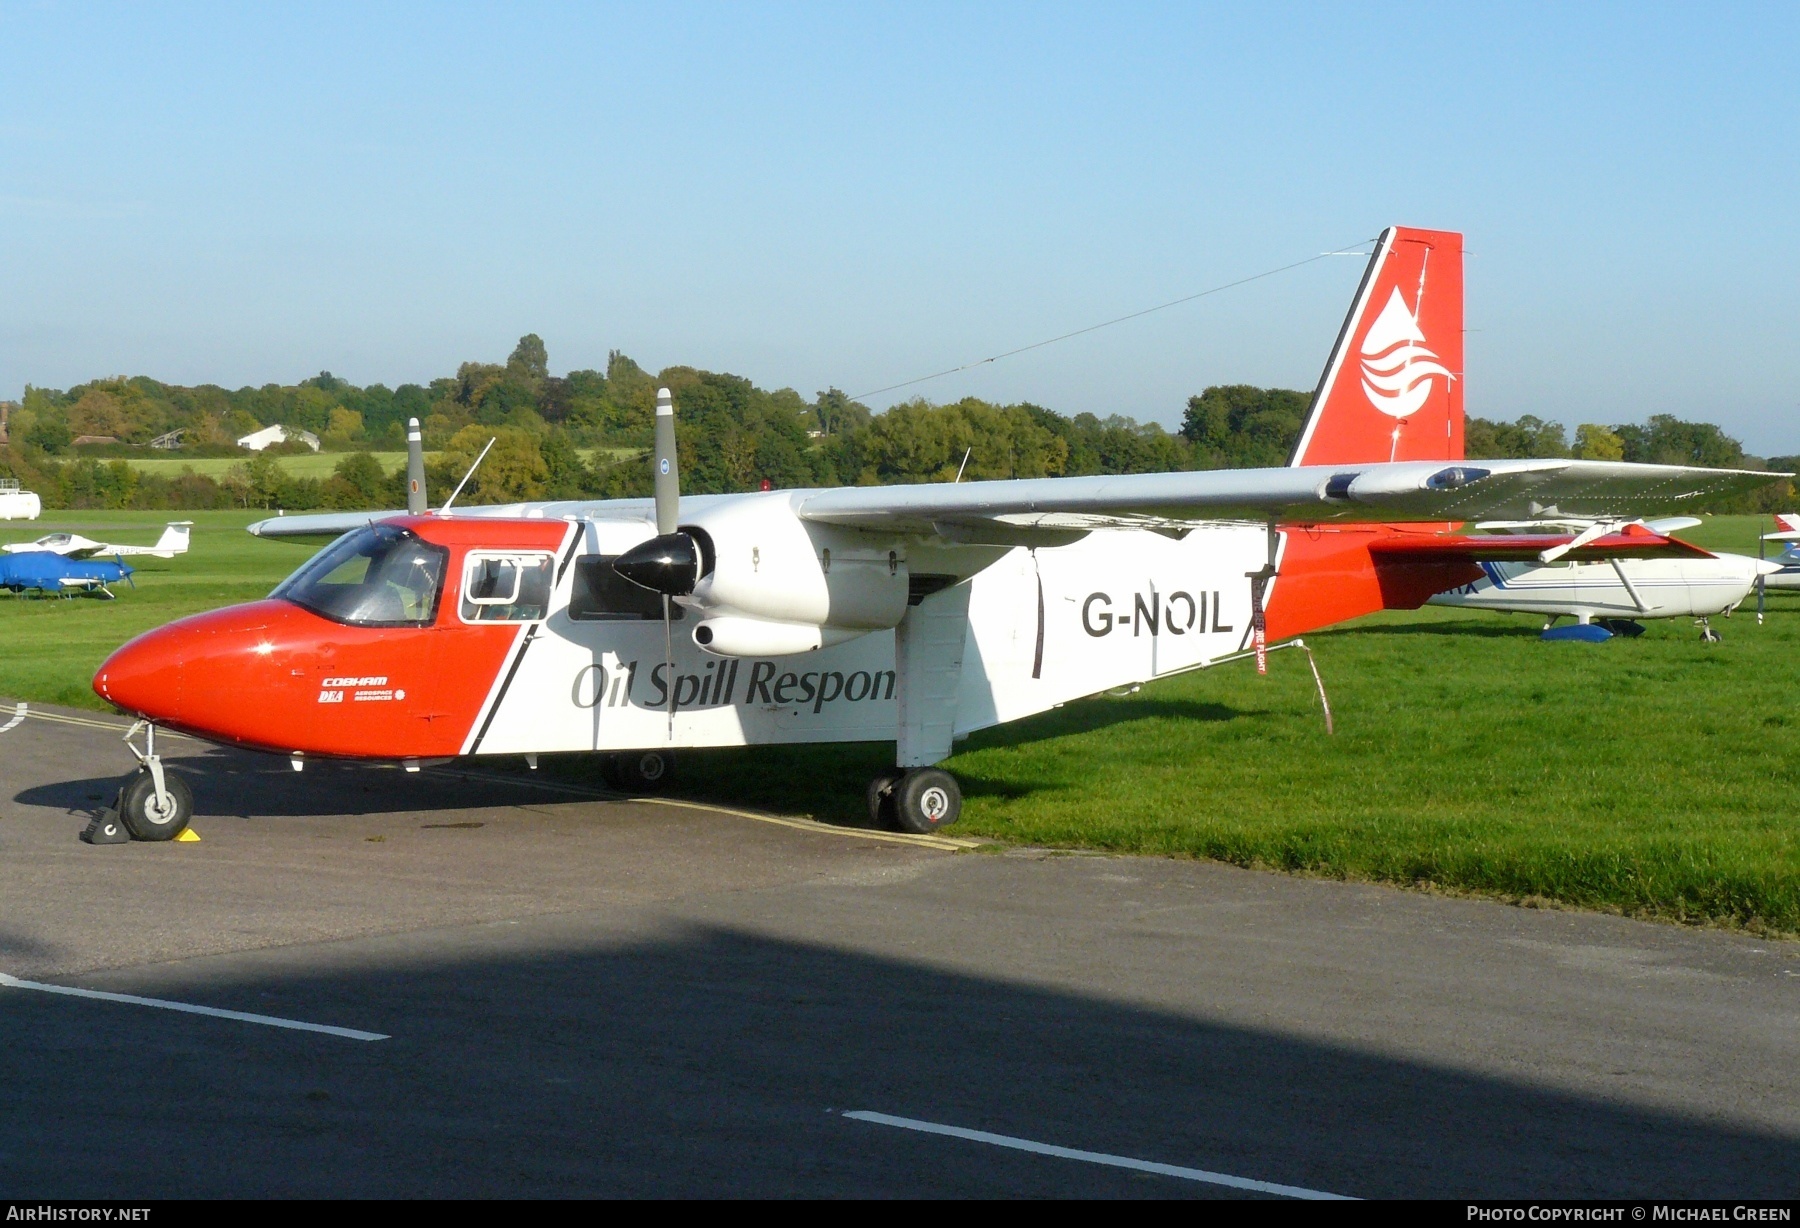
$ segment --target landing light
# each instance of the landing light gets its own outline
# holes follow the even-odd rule
[[[1427,479],[1425,485],[1428,490],[1449,490],[1459,488],[1490,476],[1491,471],[1473,466],[1457,466],[1440,470]]]

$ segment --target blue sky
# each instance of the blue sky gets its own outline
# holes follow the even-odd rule
[[[527,330],[547,340],[553,371],[604,365],[608,351],[741,373],[766,386],[864,392],[1371,237],[1391,221],[1467,232],[1469,412],[1615,423],[1662,412],[1718,421],[1760,453],[1800,453],[1800,7],[1144,6],[99,6],[0,2],[0,397],[117,372],[228,385],[292,381],[325,368],[359,383],[425,381],[470,358],[498,361]],[[1360,260],[1341,258],[912,390],[941,400],[971,395],[1176,422],[1186,397],[1215,382],[1311,387],[1360,273]]]

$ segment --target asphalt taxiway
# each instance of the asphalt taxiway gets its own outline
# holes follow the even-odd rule
[[[0,734],[0,1158],[0,1187],[13,1197],[570,1195],[1621,1196],[1788,1197],[1800,1181],[1800,944],[1180,862],[893,841],[694,807],[597,798],[518,773],[309,765],[170,741],[163,748],[198,796],[200,843],[90,847],[76,838],[130,761],[106,717],[52,710]]]

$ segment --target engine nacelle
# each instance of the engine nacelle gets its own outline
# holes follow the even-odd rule
[[[779,622],[734,616],[705,619],[693,632],[694,642],[708,652],[731,657],[769,657],[799,654],[831,646],[868,633],[862,630],[807,624]]]
[[[692,517],[687,526],[705,536],[710,564],[683,604],[701,614],[711,642],[696,633],[695,642],[712,652],[728,655],[784,655],[827,646],[869,631],[896,627],[906,613],[910,576],[901,543],[838,527],[805,523],[795,514],[789,494],[738,498]]]

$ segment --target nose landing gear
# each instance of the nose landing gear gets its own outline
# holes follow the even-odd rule
[[[94,819],[81,838],[90,843],[117,843],[132,839],[157,842],[177,839],[186,831],[193,814],[193,798],[189,786],[178,776],[167,772],[154,746],[155,725],[140,720],[126,733],[125,742],[141,766],[122,782],[115,806]],[[141,752],[130,740],[142,729],[145,733],[145,746]]]
[[[938,769],[926,767],[884,772],[873,779],[867,789],[871,819],[881,826],[893,827],[914,834],[931,834],[955,822],[960,815],[961,795],[959,786],[951,775]]]

